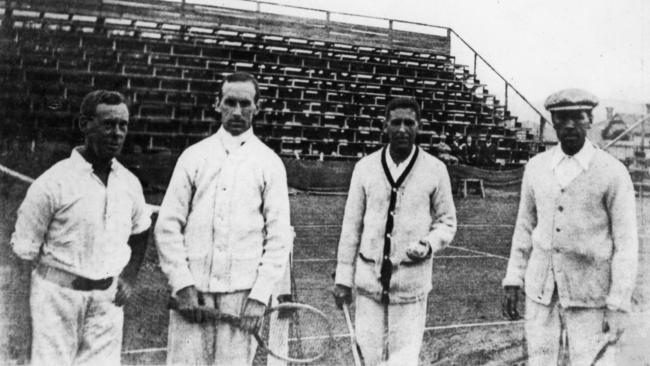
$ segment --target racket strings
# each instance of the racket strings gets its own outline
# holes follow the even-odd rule
[[[278,309],[269,314],[268,339],[269,351],[281,358],[292,360],[313,360],[321,358],[331,348],[331,327],[328,319],[320,313],[304,308],[290,308]]]

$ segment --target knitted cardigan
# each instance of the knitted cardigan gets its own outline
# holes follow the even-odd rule
[[[542,304],[549,304],[556,284],[561,305],[565,307],[608,307],[612,309],[629,310],[637,270],[638,246],[634,189],[627,169],[616,159],[598,148],[586,169],[564,188],[559,185],[551,167],[552,149],[529,160],[523,178],[521,199],[506,276],[503,281],[504,286],[525,286],[526,295],[532,300]]]
[[[450,243],[456,232],[456,215],[448,172],[442,162],[418,148],[409,167],[397,181],[393,181],[383,161],[385,148],[359,160],[354,169],[345,210],[337,257],[336,283],[351,287],[356,286],[357,291],[378,301],[388,301],[392,303],[408,303],[425,299],[432,286],[432,256],[416,264],[407,257],[406,250],[409,244],[423,240],[431,244],[433,254]],[[382,273],[382,263],[389,258],[392,265],[388,284],[382,285],[382,278],[386,280],[386,273]]]

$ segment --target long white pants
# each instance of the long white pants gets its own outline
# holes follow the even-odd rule
[[[123,321],[123,309],[113,304],[117,281],[107,290],[79,291],[63,287],[44,279],[34,271],[32,277],[30,299],[30,307],[32,319],[32,341],[31,364],[35,366],[42,365],[119,365],[122,341]]]
[[[585,308],[561,308],[555,294],[550,306],[542,305],[526,298],[525,326],[528,350],[528,366],[549,366],[558,364],[561,330],[561,322],[563,321],[567,331],[571,366],[589,366],[598,352],[598,344],[607,337],[602,330],[604,315],[604,309]],[[596,365],[601,366],[614,366],[616,350],[614,346],[610,346],[607,351]]]
[[[222,321],[195,324],[187,321],[176,310],[170,311],[167,365],[174,365],[251,366],[257,346],[252,336],[239,328]],[[239,316],[250,291],[239,291],[232,293],[204,294],[205,305],[231,315]]]
[[[426,300],[404,304],[393,304],[385,305],[363,295],[356,295],[355,326],[357,334],[357,339],[366,366],[384,365],[405,366],[417,366],[424,332],[426,317]]]

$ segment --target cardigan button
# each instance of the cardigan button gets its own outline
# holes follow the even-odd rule
[[[560,232],[561,231],[560,228],[556,228],[556,232]]]
[[[384,260],[388,260],[389,258],[387,255],[383,257]]]
[[[392,188],[392,192],[397,192],[397,188]]]
[[[559,206],[558,209],[561,213],[563,210],[563,206]]]
[[[387,238],[391,238],[391,234],[389,233],[387,234],[386,235]]]

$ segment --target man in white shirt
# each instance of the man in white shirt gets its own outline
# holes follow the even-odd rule
[[[129,113],[124,97],[119,93],[101,90],[89,93],[83,100],[81,106],[80,127],[85,136],[85,145],[74,149],[70,157],[57,163],[36,179],[30,187],[18,213],[16,228],[11,240],[12,249],[20,259],[35,262],[30,295],[30,304],[32,319],[32,348],[31,361],[33,365],[119,365],[122,337],[123,311],[121,307],[131,295],[137,272],[144,257],[150,217],[139,180],[115,159],[121,148],[128,129]]]
[[[253,134],[252,121],[258,110],[259,90],[256,80],[248,73],[236,73],[226,76],[216,104],[221,116],[221,126],[217,133],[186,149],[179,157],[161,207],[155,230],[156,241],[162,269],[168,278],[173,296],[178,303],[178,311],[170,311],[167,362],[174,364],[251,365],[255,351],[250,332],[257,330],[273,289],[284,274],[293,239],[290,225],[288,192],[285,168],[280,158]],[[201,307],[214,308],[224,313],[242,317],[241,326],[236,326],[223,322],[206,322]]]
[[[627,315],[630,310],[638,259],[638,246],[634,189],[628,172],[624,165],[612,156],[594,146],[585,136],[592,121],[592,110],[598,103],[596,98],[588,92],[577,89],[568,89],[552,94],[544,104],[550,113],[560,144],[528,161],[523,178],[521,199],[506,276],[503,280],[505,292],[503,313],[512,320],[520,318],[517,308],[520,290],[525,289],[527,346],[530,366],[554,365],[558,362],[561,328],[566,328],[571,362],[573,366],[590,365],[599,356],[598,365],[615,365],[615,346],[610,346],[605,353],[599,352],[604,344],[616,342],[625,328]]]
[[[390,143],[386,147],[362,159],[355,165],[346,204],[338,250],[334,294],[335,302],[339,307],[352,301],[352,287],[356,288],[357,293],[355,306],[357,338],[361,351],[367,365],[417,366],[426,322],[427,295],[432,288],[432,256],[450,243],[456,233],[456,218],[449,176],[445,164],[419,148],[415,142],[419,128],[420,110],[416,100],[398,97],[387,104],[385,128]]]

